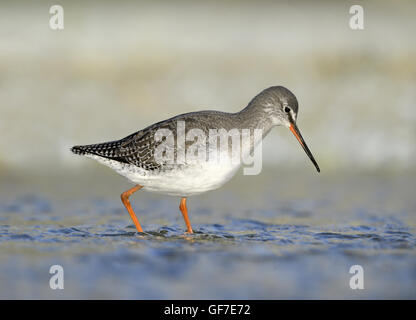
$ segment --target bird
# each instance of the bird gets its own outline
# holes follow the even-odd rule
[[[292,132],[319,173],[320,168],[297,127],[298,103],[296,96],[288,89],[282,86],[272,86],[260,92],[240,111],[233,113],[209,110],[186,113],[158,122],[119,140],[94,144],[73,146],[70,150],[76,154],[91,158],[109,167],[128,179],[134,186],[121,194],[121,200],[130,216],[138,232],[143,233],[142,227],[132,207],[129,199],[132,194],[139,190],[180,197],[180,210],[187,228],[186,233],[190,234],[194,233],[188,214],[187,203],[188,197],[199,194],[219,188],[232,178],[242,165],[242,161],[232,161],[232,147],[227,145],[219,151],[220,156],[212,157],[217,161],[208,161],[206,152],[202,148],[207,146],[210,156],[212,151],[219,148],[218,140],[208,146],[211,132],[224,132],[228,133],[233,130],[239,135],[245,129],[252,133],[256,130],[261,133],[240,144],[244,150],[237,154],[238,159],[253,152],[273,127],[284,126]],[[191,160],[187,162],[187,155],[192,155]],[[196,155],[201,150],[201,155]]]

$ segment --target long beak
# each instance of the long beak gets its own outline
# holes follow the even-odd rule
[[[296,124],[297,123],[292,122],[289,128],[294,135],[297,139],[312,162],[315,166],[318,172],[320,172],[320,169],[311,152],[305,142]]]

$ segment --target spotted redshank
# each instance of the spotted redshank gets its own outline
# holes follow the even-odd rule
[[[168,140],[174,143],[163,150],[162,155],[172,154],[176,160],[181,151],[187,152],[193,145],[186,139],[182,151],[179,142],[185,138],[179,136],[179,126],[183,126],[186,138],[191,130],[196,130],[198,134],[208,134],[214,130],[222,130],[228,132],[235,130],[240,133],[243,129],[256,130],[261,130],[260,141],[250,140],[249,152],[253,151],[258,144],[270,131],[275,126],[282,125],[290,129],[318,171],[319,167],[303,138],[296,124],[298,109],[298,103],[294,94],[284,87],[280,86],[274,86],[264,90],[252,99],[248,105],[240,111],[235,113],[228,113],[216,111],[202,111],[183,114],[174,117],[151,125],[120,140],[72,147],[71,152],[94,159],[111,168],[131,181],[135,186],[121,194],[121,199],[136,227],[138,232],[144,232],[130,204],[129,197],[135,192],[141,189],[153,192],[181,197],[180,209],[187,227],[187,233],[193,233],[186,205],[187,197],[219,188],[232,178],[241,165],[240,161],[207,161],[203,156],[189,161],[161,161],[161,154],[157,149],[163,144],[167,145]],[[203,145],[208,142],[202,139],[199,146]],[[161,133],[172,133],[166,135],[161,139]]]

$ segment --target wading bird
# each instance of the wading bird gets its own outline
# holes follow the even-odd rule
[[[256,146],[270,131],[275,126],[284,126],[290,129],[319,172],[319,167],[312,154],[301,135],[296,123],[298,111],[298,103],[294,94],[284,87],[280,86],[274,86],[264,90],[254,97],[244,109],[235,113],[228,113],[216,111],[203,111],[187,113],[153,124],[122,139],[109,142],[71,147],[72,152],[94,159],[111,168],[131,181],[135,186],[121,194],[121,199],[136,227],[138,232],[144,232],[130,204],[129,198],[135,191],[142,190],[181,197],[180,208],[187,227],[187,233],[193,233],[188,214],[186,202],[187,197],[219,188],[225,183],[232,178],[240,166],[242,162],[224,161],[208,161],[199,157],[199,161],[175,163],[165,163],[156,158],[158,148],[165,141],[158,136],[162,129],[172,133],[171,137],[175,142],[179,139],[177,135],[178,123],[185,123],[187,132],[195,129],[208,135],[211,129],[239,130],[248,129],[252,130],[259,129],[263,131],[259,141],[251,141],[248,150],[252,151]],[[181,151],[175,143],[171,148],[172,154],[176,156]],[[188,140],[182,148],[189,149],[191,145]]]

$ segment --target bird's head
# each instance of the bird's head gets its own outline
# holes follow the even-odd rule
[[[298,101],[294,94],[286,88],[282,86],[273,86],[264,90],[255,97],[250,103],[261,109],[272,122],[272,124],[277,126],[282,125],[288,128],[293,134],[299,142],[304,150],[315,166],[319,173],[320,169],[311,152],[305,142],[298,128],[296,123],[298,111]]]

